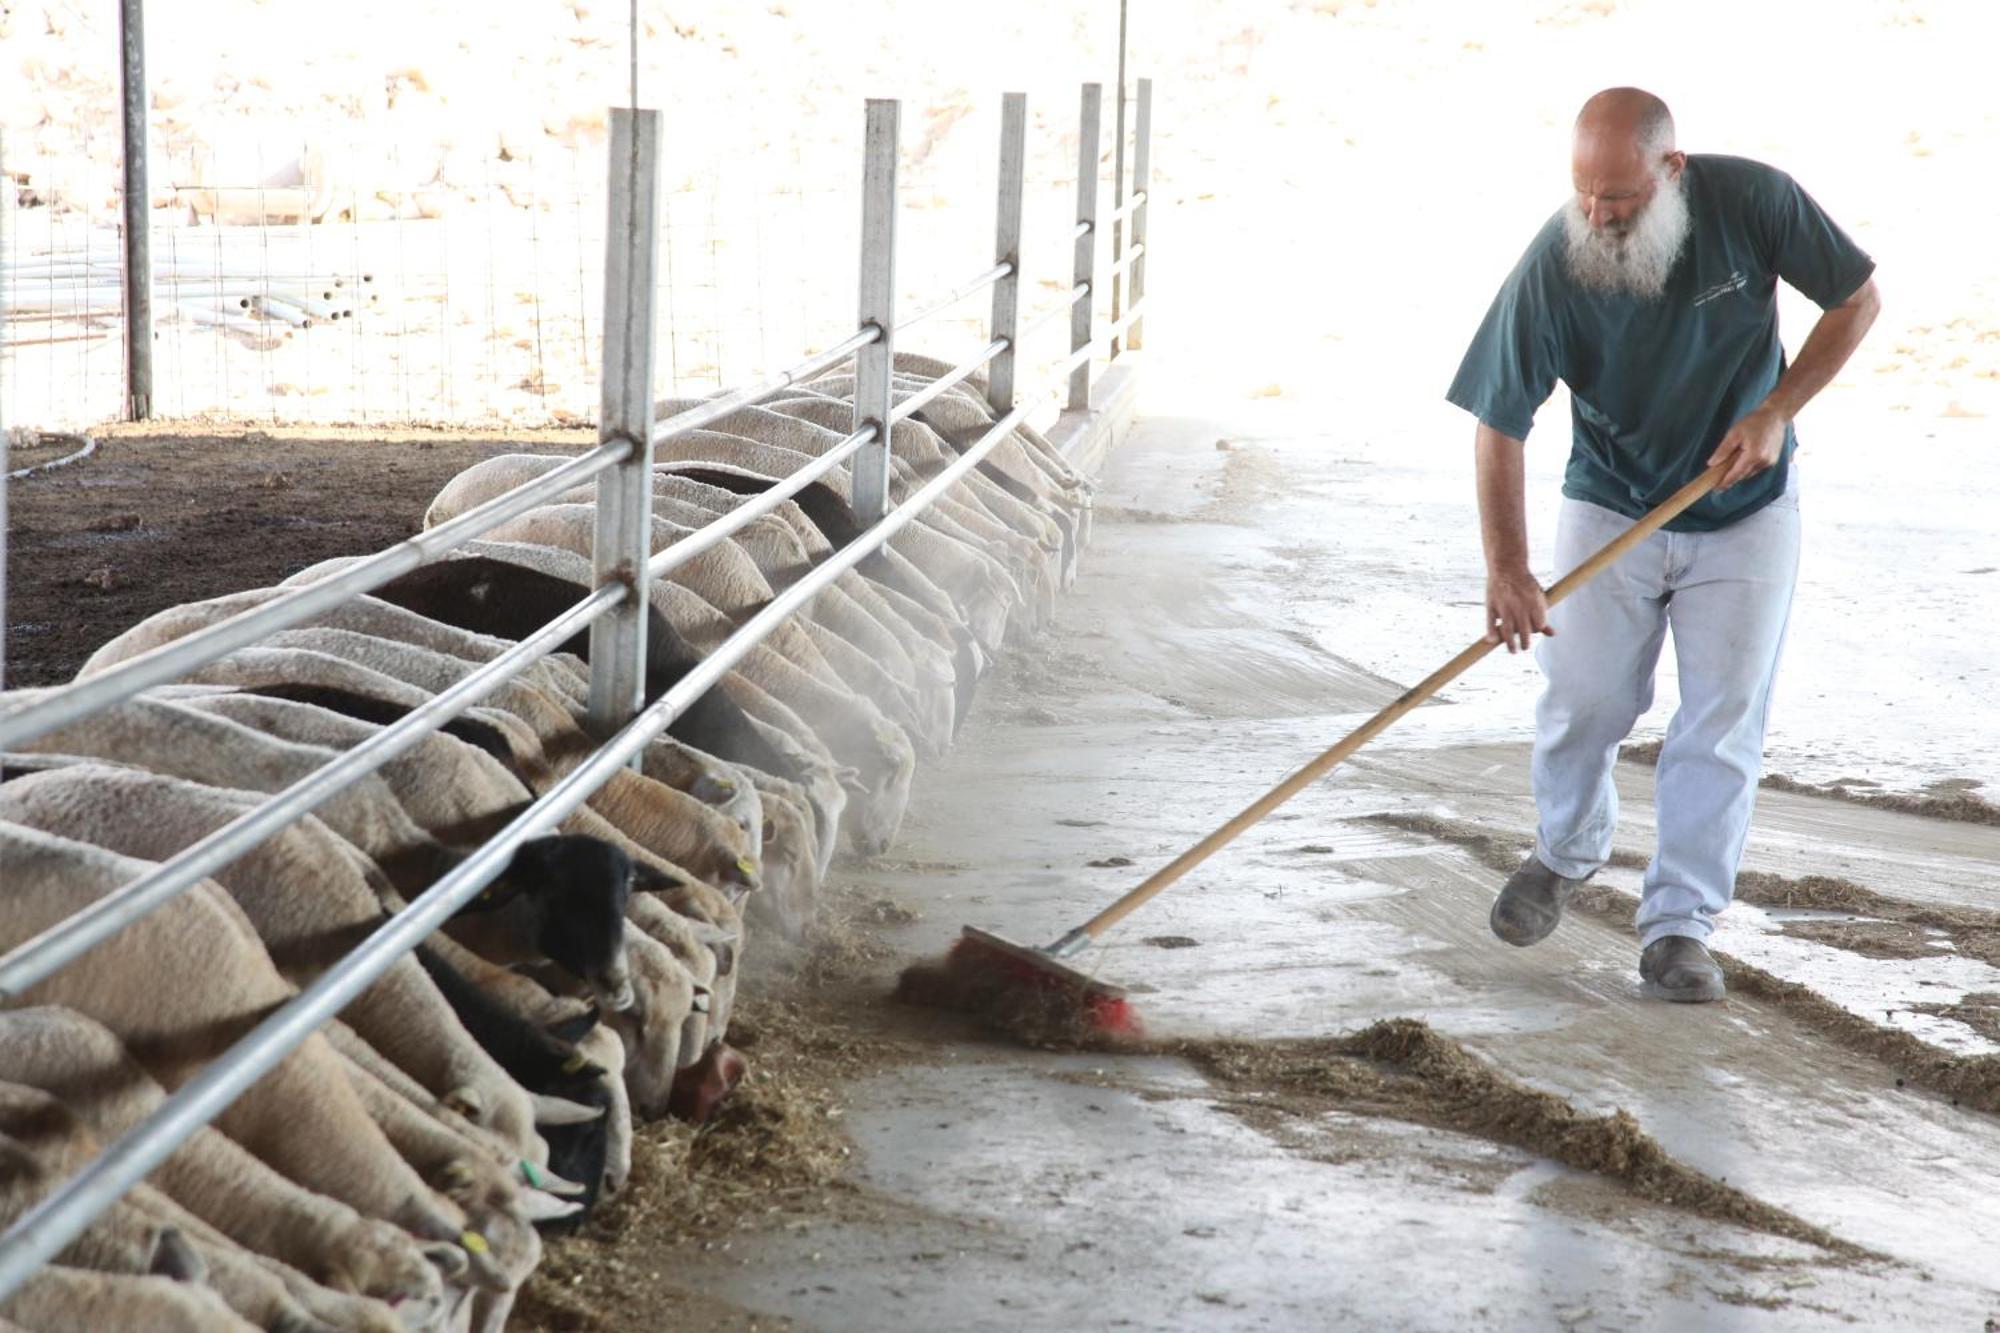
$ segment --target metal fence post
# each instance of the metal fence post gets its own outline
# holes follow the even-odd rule
[[[616,107],[610,110],[609,188],[599,440],[630,440],[631,455],[598,478],[592,562],[597,586],[618,581],[632,590],[626,601],[590,627],[589,719],[598,736],[607,736],[622,726],[644,705],[648,576],[652,531],[653,383],[655,359],[655,301],[659,238],[661,113]]]
[[[1072,355],[1089,346],[1097,294],[1094,281],[1099,143],[1101,116],[1101,84],[1085,83],[1082,88],[1078,166],[1078,234],[1075,241],[1074,284],[1091,284],[1091,291],[1072,306],[1071,345]],[[1087,411],[1090,406],[1090,360],[1086,357],[1072,370],[1067,405],[1070,410]]]
[[[994,285],[989,340],[1006,339],[1007,346],[990,362],[988,399],[997,418],[1014,408],[1019,326],[1020,251],[1023,211],[1026,105],[1025,93],[1004,94],[998,176],[995,263],[1010,265],[1011,271]]]
[[[1126,227],[1125,220],[1120,210],[1125,200],[1125,168],[1127,109],[1127,52],[1128,0],[1120,0],[1116,96],[1115,97],[1112,204],[1114,214],[1110,240],[1111,281],[1110,316],[1113,330],[1108,353],[1109,359],[1117,360],[1121,344],[1117,325],[1124,307],[1122,299],[1125,274],[1119,263],[1124,251],[1122,243]]]
[[[1137,81],[1135,139],[1132,188],[1133,196],[1146,195],[1133,208],[1130,236],[1133,248],[1139,252],[1131,262],[1129,287],[1130,305],[1136,313],[1126,332],[1127,350],[1140,350],[1143,346],[1142,330],[1145,268],[1150,256],[1147,221],[1151,202],[1149,182],[1151,79],[1142,78]]]
[[[121,88],[123,107],[123,198],[126,326],[127,414],[130,420],[145,420],[151,416],[153,388],[150,216],[148,157],[148,102],[145,73],[142,0],[121,0],[119,19],[121,43]]]
[[[893,99],[868,99],[866,117],[858,324],[863,329],[876,328],[880,335],[857,351],[855,361],[854,430],[874,425],[879,438],[854,457],[852,498],[859,520],[872,526],[888,511],[890,465],[895,281],[895,230],[900,101]]]

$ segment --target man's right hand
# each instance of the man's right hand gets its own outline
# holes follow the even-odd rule
[[[1533,635],[1539,633],[1553,636],[1556,632],[1548,623],[1548,603],[1543,589],[1525,568],[1501,573],[1489,572],[1485,606],[1486,642],[1505,645],[1510,654],[1529,649]]]

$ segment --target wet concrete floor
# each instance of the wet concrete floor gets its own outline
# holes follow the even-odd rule
[[[1598,1113],[1625,1107],[1673,1156],[1885,1258],[1858,1262],[1635,1198],[1616,1184],[1477,1137],[1351,1114],[1272,1120],[1226,1110],[1196,1070],[1172,1059],[1026,1052],[937,1018],[935,1059],[875,1075],[852,1091],[860,1214],[737,1241],[732,1256],[686,1278],[742,1306],[822,1329],[1514,1329],[1979,1329],[2000,1312],[2000,1119],[1899,1084],[1890,1067],[1754,999],[1683,1009],[1642,998],[1630,932],[1575,918],[1531,951],[1499,945],[1484,923],[1500,875],[1458,845],[1365,818],[1416,813],[1515,840],[1532,831],[1526,744],[1533,686],[1518,665],[1513,732],[1485,720],[1455,738],[1451,705],[1427,708],[1122,926],[1083,965],[1148,990],[1137,998],[1151,1032],[1252,1038],[1339,1034],[1392,1015],[1421,1018],[1518,1080]],[[1244,469],[1203,422],[1144,420],[1108,466],[1094,545],[1047,638],[985,696],[952,757],[925,772],[896,852],[845,880],[922,914],[891,934],[905,961],[938,956],[968,922],[1035,944],[1055,938],[1356,724],[1402,688],[1332,653],[1309,628],[1327,566],[1296,558],[1317,540],[1310,526],[1272,531],[1243,500]],[[1748,865],[1785,875],[1836,874],[1907,900],[2000,908],[2000,832],[1776,792],[1763,796]],[[1855,1011],[1968,1053],[1992,1048],[1959,1023],[1912,1019],[1904,1005],[2000,988],[2000,972],[1972,958],[1874,959],[1779,934],[1771,913],[1739,906],[1717,938],[1722,948]],[[1620,849],[1651,851],[1651,769],[1625,764]],[[1636,893],[1637,872],[1609,871],[1606,883]]]

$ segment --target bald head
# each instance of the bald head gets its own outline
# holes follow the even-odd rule
[[[1659,97],[1638,88],[1619,87],[1602,91],[1587,100],[1576,119],[1575,134],[1579,147],[1587,140],[1606,149],[1621,149],[1654,160],[1674,149],[1674,123],[1668,107]]]
[[[1586,101],[1575,124],[1573,155],[1573,184],[1591,226],[1619,233],[1627,229],[1654,196],[1660,184],[1678,179],[1685,157],[1675,149],[1673,120],[1665,102],[1652,94],[1636,88],[1623,87],[1604,90]]]

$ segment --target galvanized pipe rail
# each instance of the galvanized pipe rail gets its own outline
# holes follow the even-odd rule
[[[901,333],[941,313],[960,301],[986,290],[1014,274],[1014,264],[1010,261],[1000,263],[958,288],[921,309],[916,313],[903,318],[896,324],[896,332]]]
[[[540,630],[328,764],[186,848],[152,870],[0,956],[0,1004],[9,1003],[118,931],[147,915],[323,803],[342,788],[420,743],[444,724],[625,600],[627,588],[616,584],[603,586]]]
[[[877,550],[977,465],[1033,411],[1052,398],[1088,396],[1088,361],[1097,344],[1137,319],[1144,223],[1133,226],[1133,306],[1101,337],[1091,338],[1098,87],[1085,86],[1084,151],[1079,162],[1078,275],[1066,300],[1020,328],[1017,319],[1024,96],[1009,93],[1004,106],[995,265],[899,325],[893,316],[894,175],[897,103],[871,102],[862,310],[856,333],[788,370],[659,421],[651,401],[652,324],[650,266],[656,250],[658,112],[613,111],[612,253],[607,257],[606,384],[599,446],[535,479],[338,573],[0,714],[0,750],[35,739],[359,596],[594,478],[600,481],[595,590],[545,626],[365,742],[85,910],[0,957],[0,1001],[12,1000],[112,934],[144,916],[424,737],[586,627],[606,651],[592,654],[592,716],[610,735],[603,745],[507,826],[196,1076],[86,1167],[0,1233],[0,1299],[66,1247],[90,1222],[501,873],[521,842],[552,830],[790,615]],[[990,363],[1008,391],[999,417],[963,454],[893,509],[884,507],[862,534],[770,601],[657,700],[639,707],[648,580],[718,543],[846,462],[887,482],[889,427]],[[857,418],[865,379],[876,410],[833,450],[679,542],[650,556],[652,448],[837,366],[857,356]],[[888,406],[894,333],[989,287],[996,293],[986,347],[923,390]],[[1050,392],[1013,403],[1014,358],[1021,339],[1067,310],[1081,335]],[[1149,84],[1141,80],[1137,191],[1117,217],[1143,205]]]

